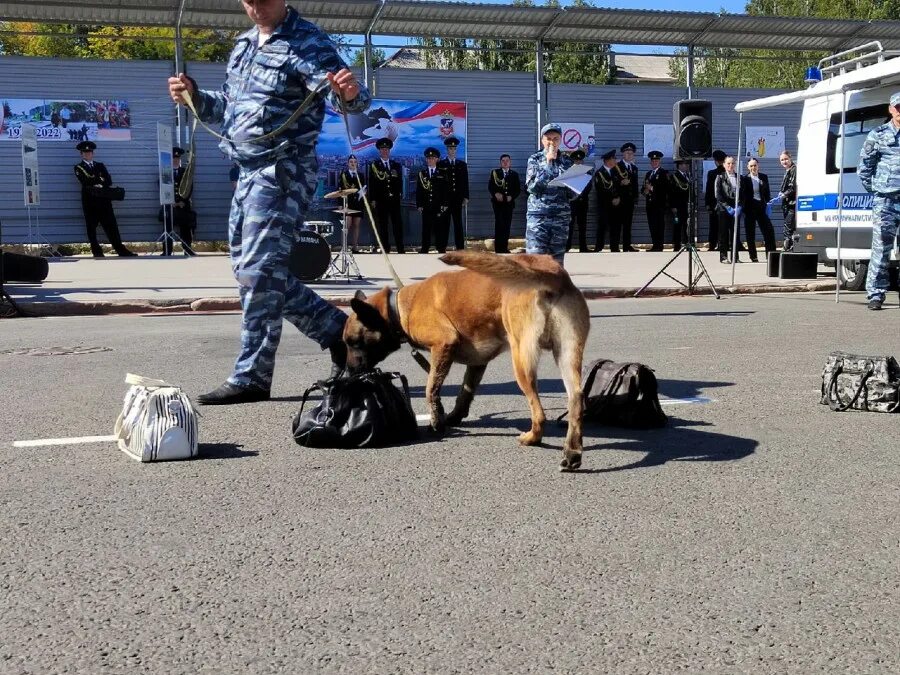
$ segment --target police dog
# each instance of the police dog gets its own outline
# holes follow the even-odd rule
[[[465,270],[440,272],[424,281],[393,291],[387,286],[368,298],[359,290],[351,303],[353,312],[346,323],[343,335],[347,348],[347,366],[351,372],[373,367],[407,341],[417,347],[430,349],[431,363],[425,392],[433,430],[440,434],[449,426],[457,426],[465,418],[488,363],[509,347],[516,381],[529,403],[532,428],[518,437],[523,446],[541,443],[546,416],[537,392],[537,367],[542,350],[551,350],[559,367],[568,397],[568,427],[560,470],[578,469],[582,460],[582,417],[581,372],[583,353],[589,329],[589,311],[585,300],[562,266],[546,255],[502,255],[459,251],[445,254],[439,259],[446,264],[463,266]],[[441,387],[453,362],[466,364],[464,380],[452,412],[445,416],[440,396]]]

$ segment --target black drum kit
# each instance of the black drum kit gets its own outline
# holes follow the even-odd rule
[[[343,208],[333,210],[341,215],[341,249],[333,255],[327,238],[334,234],[334,224],[328,221],[305,221],[296,238],[289,265],[291,271],[299,280],[310,281],[319,279],[344,278],[348,283],[351,278],[359,279],[363,278],[352,252],[348,244],[348,217],[361,212],[347,207],[347,197],[359,191],[354,188],[335,191],[324,195],[324,199],[342,199]]]

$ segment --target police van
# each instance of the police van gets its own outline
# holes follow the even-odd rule
[[[839,265],[842,279],[850,290],[863,290],[871,249],[873,195],[865,191],[856,173],[862,145],[871,130],[889,120],[888,103],[890,96],[900,88],[900,52],[884,50],[879,42],[872,42],[822,59],[818,66],[807,71],[809,89],[740,103],[734,109],[742,115],[760,109],[801,102],[803,109],[798,137],[797,170],[796,252],[817,252],[821,263],[834,267]]]

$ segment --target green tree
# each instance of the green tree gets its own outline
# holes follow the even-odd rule
[[[375,66],[384,62],[387,59],[385,50],[378,48],[372,48],[372,65]],[[359,49],[355,53],[351,62],[351,65],[357,67],[364,67],[365,53],[364,49]]]

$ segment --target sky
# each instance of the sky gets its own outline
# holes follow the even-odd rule
[[[723,11],[735,14],[743,14],[745,9],[746,0],[690,0],[688,8],[685,0],[658,0],[654,2],[647,0],[593,0],[593,4],[598,8],[643,10],[708,12],[717,13]],[[630,53],[655,53],[664,52],[669,53],[672,49],[662,48],[658,46],[612,45],[615,51]],[[407,39],[374,35],[373,42],[380,45],[395,45],[399,47],[407,44]],[[509,0],[467,0],[481,4],[511,4]],[[389,57],[397,50],[389,47],[383,47]],[[560,0],[564,7],[572,4],[570,0]],[[535,0],[536,5],[543,5],[545,0]],[[353,39],[354,44],[358,41]]]

